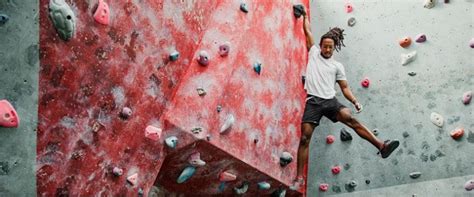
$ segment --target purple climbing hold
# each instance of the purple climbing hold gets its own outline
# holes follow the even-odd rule
[[[471,102],[472,98],[472,91],[468,91],[463,94],[463,98],[462,100],[463,104],[467,105]]]
[[[248,7],[246,3],[242,2],[240,5],[240,10],[245,13],[248,13]]]
[[[2,14],[0,14],[0,26],[4,25],[7,21],[8,23],[9,18],[8,15]]]
[[[132,110],[128,107],[124,107],[120,113],[120,117],[122,117],[124,119],[128,119],[132,114]]]
[[[426,41],[427,39],[425,34],[420,34],[416,36],[416,40],[414,40],[418,43],[422,43]]]
[[[229,42],[225,42],[219,46],[219,55],[222,57],[227,56],[229,54],[230,48],[230,44]]]
[[[470,47],[473,48],[474,48],[474,38],[472,38],[469,43]]]
[[[116,176],[121,176],[123,174],[123,170],[121,168],[115,167],[114,167],[112,171],[112,173]]]
[[[207,66],[209,63],[209,56],[207,52],[203,50],[199,52],[199,56],[197,60],[199,64],[203,66]]]
[[[464,186],[464,188],[468,191],[470,191],[474,189],[474,179],[467,181]]]

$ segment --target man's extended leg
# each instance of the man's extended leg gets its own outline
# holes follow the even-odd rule
[[[309,146],[312,134],[315,127],[313,124],[309,123],[302,123],[301,130],[301,136],[298,150],[297,161],[297,177],[299,177],[303,176],[303,168],[307,161],[309,153]]]

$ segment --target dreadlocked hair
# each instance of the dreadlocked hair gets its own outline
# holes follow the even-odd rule
[[[320,45],[321,45],[323,40],[327,38],[331,39],[334,41],[335,45],[336,52],[341,50],[341,46],[345,46],[343,42],[344,36],[343,32],[344,30],[337,27],[334,28],[330,29],[329,32],[328,32],[321,37],[320,41]]]

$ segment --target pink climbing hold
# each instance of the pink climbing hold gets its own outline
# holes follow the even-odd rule
[[[209,56],[207,52],[203,50],[199,52],[199,55],[197,60],[199,64],[203,66],[207,66],[209,63]]]
[[[9,128],[18,127],[20,120],[15,109],[13,107],[7,100],[0,100],[0,126]]]
[[[470,191],[474,189],[474,179],[472,180],[470,180],[466,182],[464,186],[467,191]]]
[[[132,186],[137,185],[138,179],[138,174],[136,173],[132,174],[131,176],[127,177],[127,180]]]
[[[362,87],[367,88],[369,87],[370,83],[369,79],[367,78],[368,77],[364,78],[361,82]]]
[[[223,182],[227,182],[236,180],[237,178],[237,176],[229,172],[225,171],[223,172],[221,172],[219,176],[219,181]]]
[[[200,155],[200,153],[198,152],[194,152],[196,153],[191,154],[189,158],[188,157],[188,162],[193,166],[203,166],[207,163],[205,161],[201,160]]]
[[[219,55],[222,57],[227,56],[229,54],[230,48],[230,44],[229,42],[225,42],[219,46]]]
[[[329,186],[328,184],[324,183],[319,185],[319,190],[324,192],[328,190]]]
[[[332,144],[335,140],[335,136],[331,135],[328,135],[326,138],[326,143],[328,144]]]
[[[351,13],[353,10],[353,5],[349,3],[348,2],[345,6],[346,10],[347,13]]]
[[[97,22],[104,25],[108,25],[109,24],[110,16],[109,12],[110,13],[108,4],[103,0],[99,0],[98,6],[94,14],[94,18],[96,21]]]
[[[339,174],[341,170],[342,169],[338,166],[334,166],[334,168],[333,166],[331,170],[334,175]]]
[[[472,96],[472,91],[468,91],[463,94],[463,98],[462,100],[463,104],[467,105],[471,102]]]
[[[146,127],[145,136],[146,137],[152,140],[156,141],[161,138],[162,129],[161,129],[150,125]]]
[[[461,138],[463,136],[464,132],[464,128],[458,128],[454,129],[454,130],[450,132],[450,135],[453,139],[457,140]]]

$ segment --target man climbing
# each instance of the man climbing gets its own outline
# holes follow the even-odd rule
[[[309,52],[308,57],[308,61],[306,70],[305,89],[307,93],[305,108],[302,120],[301,131],[302,132],[298,151],[297,168],[297,175],[294,183],[290,188],[294,190],[305,191],[305,176],[303,176],[303,170],[308,158],[309,146],[313,131],[319,124],[320,119],[324,116],[334,122],[340,121],[355,131],[359,136],[368,141],[378,149],[382,158],[387,158],[399,145],[399,140],[381,142],[372,132],[352,115],[350,109],[340,103],[335,96],[336,92],[335,87],[336,82],[340,87],[345,98],[353,104],[358,114],[362,110],[362,106],[352,93],[347,83],[345,71],[343,65],[332,58],[333,52],[341,50],[341,46],[345,46],[343,42],[344,37],[343,30],[337,27],[332,29],[320,38],[319,47],[314,44],[314,40],[310,28],[310,23],[303,7],[303,27],[306,39],[306,45]]]

